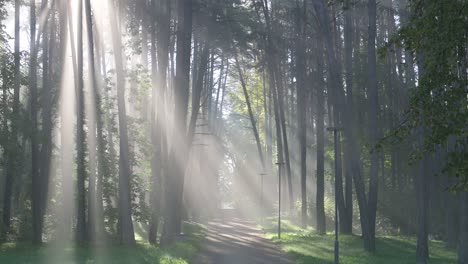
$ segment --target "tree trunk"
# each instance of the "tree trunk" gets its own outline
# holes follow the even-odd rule
[[[91,112],[94,117],[89,119],[94,123],[89,125],[90,135],[90,141],[94,142],[94,144],[90,143],[90,147],[94,148],[90,150],[90,164],[93,159],[92,156],[97,157],[97,182],[95,177],[96,167],[96,162],[92,162],[90,165],[89,193],[88,220],[88,230],[89,238],[93,240],[102,236],[104,231],[104,227],[102,203],[102,184],[103,174],[105,174],[105,145],[103,136],[101,104],[97,75],[95,51],[95,44],[92,23],[93,25],[93,19],[90,0],[85,0],[87,32],[89,59],[88,57],[89,71],[91,78]]]
[[[118,120],[119,120],[120,147],[119,156],[119,219],[120,243],[124,245],[131,245],[135,244],[135,239],[132,219],[131,196],[131,174],[129,150],[127,120],[125,96],[125,71],[123,61],[123,56],[121,47],[121,31],[117,24],[119,24],[116,15],[116,8],[110,8],[109,10],[110,22],[116,71],[117,81]],[[115,4],[110,0],[110,6]]]
[[[192,106],[191,117],[189,122],[188,133],[188,143],[190,146],[192,141],[195,133],[196,123],[200,110],[201,98],[204,84],[208,81],[206,75],[208,67],[209,52],[209,48],[206,43],[200,45],[203,46],[199,63],[199,65],[196,72],[197,72],[196,82],[193,86],[192,97]]]
[[[151,210],[152,214],[150,223],[149,238],[150,243],[155,244],[158,231],[158,225],[160,217],[160,212],[163,180],[162,173],[167,171],[166,162],[163,162],[167,159],[166,146],[166,132],[168,127],[161,122],[165,115],[165,99],[167,87],[167,75],[169,59],[168,52],[170,41],[170,25],[171,9],[170,0],[159,1],[160,6],[156,6],[156,0],[152,0],[152,7],[158,15],[153,22],[153,27],[157,22],[158,30],[151,30],[151,41],[152,49],[151,49],[153,84],[153,110],[152,114],[157,111],[156,116],[153,116],[152,121],[156,123],[152,125],[152,130],[156,134],[151,136],[154,143],[154,154],[152,169],[152,173]],[[157,76],[159,79],[160,86],[157,86]],[[158,58],[156,65],[156,53]],[[159,41],[156,46],[156,39]],[[159,163],[160,168],[156,168]],[[159,157],[160,161],[155,160]],[[155,102],[158,105],[154,106]]]
[[[264,156],[261,144],[259,133],[257,127],[256,121],[254,116],[251,104],[250,99],[242,70],[239,62],[237,53],[235,53],[235,60],[241,84],[244,95],[248,109],[249,116],[251,123],[256,143],[258,153],[263,172],[265,171],[265,165]]]
[[[104,138],[104,123],[103,118],[104,114],[101,106],[103,95],[103,80],[105,79],[100,69],[102,57],[100,50],[99,40],[96,27],[94,29],[93,40],[96,39],[93,43],[93,53],[95,50],[94,69],[95,76],[94,83],[94,97],[96,117],[97,149],[97,158],[98,166],[96,188],[95,224],[96,234],[97,238],[102,239],[105,232],[104,223],[104,210],[103,191],[104,179],[109,176],[109,171],[106,158],[107,141]],[[92,22],[96,23],[95,17],[91,16]]]
[[[174,235],[180,234],[182,227],[183,194],[184,184],[185,165],[188,157],[188,148],[189,142],[186,134],[187,128],[188,103],[190,91],[190,66],[191,50],[192,28],[192,18],[193,14],[192,5],[192,0],[179,0],[177,6],[178,17],[177,30],[177,43],[176,70],[174,98],[176,103],[174,111],[175,133],[177,132],[180,136],[180,140],[174,148],[171,159],[172,164],[170,170],[172,176],[168,178],[167,185],[166,207],[173,210],[166,210],[165,228],[162,242],[166,245],[173,242]],[[176,162],[176,160],[181,160],[181,162]]]
[[[82,1],[79,1],[78,6],[78,13],[77,52],[78,72],[77,79],[78,77],[77,98],[77,144],[77,200],[78,198],[77,216],[76,239],[78,243],[83,243],[86,239],[87,235],[86,222],[86,193],[85,182],[86,178],[85,151],[85,116],[84,91],[83,68],[83,51],[82,47],[83,43],[83,5]]]
[[[260,4],[265,18],[267,34],[265,41],[268,56],[267,57],[267,62],[269,69],[269,74],[273,85],[270,87],[274,87],[274,96],[273,94],[275,111],[278,111],[278,118],[275,113],[275,120],[279,129],[277,127],[277,148],[279,152],[280,148],[282,153],[278,152],[278,162],[282,163],[286,160],[286,171],[288,183],[289,199],[289,209],[292,210],[294,201],[293,196],[292,179],[287,137],[286,130],[286,124],[284,106],[284,100],[283,95],[284,89],[278,59],[275,52],[276,48],[274,42],[272,31],[272,23],[267,1],[262,0]],[[258,7],[255,3],[255,8],[258,9]]]
[[[372,248],[375,248],[375,229],[376,221],[378,181],[379,161],[379,156],[375,147],[378,142],[378,127],[379,123],[378,118],[379,113],[378,94],[378,88],[376,67],[376,49],[375,45],[376,33],[376,13],[377,9],[376,4],[376,0],[369,0],[368,5],[369,24],[368,41],[368,92],[367,90],[369,105],[369,124],[370,146],[371,150],[370,157],[370,172],[369,195],[368,208],[369,206],[369,218],[371,234]]]
[[[11,138],[8,143],[12,145],[6,154],[7,164],[3,203],[3,214],[2,218],[3,220],[4,230],[6,233],[10,229],[11,217],[12,191],[13,190],[14,180],[18,175],[18,145],[18,127],[20,96],[20,82],[21,78],[20,65],[20,6],[21,4],[19,0],[15,0],[15,26],[14,30],[15,34],[14,55],[14,93],[12,117],[11,128],[12,126]],[[0,238],[2,235],[0,232]]]
[[[294,197],[292,179],[291,165],[289,151],[289,146],[287,132],[286,117],[284,104],[284,100],[287,100],[284,95],[284,90],[285,92],[280,70],[278,65],[276,68],[277,94],[278,96],[277,100],[279,105],[280,123],[282,132],[283,142],[284,159],[286,168],[287,184],[288,193],[289,211],[292,211],[294,208]],[[276,63],[272,65],[277,65]]]
[[[158,126],[159,118],[158,120],[159,106],[165,98],[161,99],[161,95],[158,95],[157,79],[158,75],[158,66],[156,63],[157,52],[156,35],[156,18],[153,16],[151,35],[151,56],[152,78],[152,92],[150,129],[152,146],[151,169],[151,181],[150,204],[151,216],[149,225],[148,238],[149,243],[156,246],[158,230],[159,222],[159,202],[158,195],[160,194],[161,174],[162,170],[160,165],[161,153],[161,138],[158,132],[160,131]],[[152,0],[151,3],[151,7],[153,11],[157,10],[156,0]],[[160,80],[161,82],[165,82],[167,80]],[[168,69],[160,69],[165,71]],[[165,29],[162,27],[161,31]]]
[[[301,225],[303,229],[307,228],[308,217],[307,216],[307,165],[306,163],[307,159],[307,126],[306,122],[307,118],[307,109],[306,105],[307,101],[307,93],[305,84],[306,72],[306,63],[305,59],[306,54],[305,47],[305,28],[305,20],[306,8],[305,0],[301,6],[299,1],[296,1],[296,36],[297,40],[296,51],[296,66],[297,82],[296,86],[297,100],[297,112],[298,138],[300,159],[301,177]]]
[[[341,232],[345,234],[351,234],[352,232],[353,209],[352,188],[352,179],[354,173],[359,173],[358,169],[359,165],[360,156],[358,148],[355,143],[357,140],[354,132],[354,128],[353,97],[353,49],[352,16],[349,3],[349,0],[346,0],[345,5],[345,23],[344,27],[345,41],[345,56],[346,78],[346,105],[344,113],[345,154],[346,166],[345,176],[346,174],[346,190],[345,194],[347,219],[348,221],[341,224]]]
[[[450,192],[444,192],[445,208],[445,240],[447,244],[447,247],[454,249],[456,248],[458,243],[458,239],[457,235],[459,234],[458,229],[458,224],[457,217],[459,214],[459,210],[458,196]],[[447,189],[452,188],[451,181],[450,182],[451,177],[447,175],[444,175],[448,183],[445,187]]]
[[[375,247],[374,238],[373,238],[370,225],[367,200],[365,190],[365,186],[364,181],[360,173],[353,173],[353,176],[359,208],[360,213],[361,227],[364,240],[364,248],[368,251],[374,251]],[[322,29],[325,36],[325,44],[329,47],[333,47],[333,42],[331,39],[330,27],[330,23],[328,20],[328,10],[325,6],[322,0],[314,0],[314,7],[316,11],[319,16],[319,20],[321,24]],[[335,82],[340,79],[339,74],[337,76],[335,67],[331,67],[329,72],[331,80],[331,82]],[[333,65],[334,55],[329,48],[327,49],[326,56],[328,63],[329,61],[329,66]],[[355,170],[358,168],[354,168]]]
[[[324,158],[325,150],[325,135],[324,120],[325,104],[324,91],[325,85],[323,77],[324,73],[323,55],[319,55],[317,70],[317,118],[316,117],[317,131],[317,181],[316,203],[317,219],[317,232],[322,235],[326,235],[326,218],[324,205],[325,183],[325,170],[324,166],[325,156]],[[322,41],[318,40],[318,54],[322,54],[323,50],[324,50]]]
[[[429,196],[427,180],[428,175],[427,166],[429,166],[428,157],[424,157],[419,166],[419,170],[416,176],[416,184],[417,206],[418,231],[417,240],[417,264],[424,264],[428,263],[429,256],[428,241],[428,224]],[[420,144],[423,144],[424,138],[423,130],[421,127],[421,131],[419,137]]]
[[[59,238],[68,241],[70,238],[70,233],[72,232],[73,198],[69,194],[73,193],[72,181],[73,169],[73,146],[71,146],[73,141],[73,122],[72,120],[74,112],[70,106],[73,99],[73,92],[77,88],[73,85],[69,86],[61,85],[60,106],[60,136],[61,142],[60,146],[61,160],[62,190],[62,208],[60,222]],[[68,16],[68,1],[63,0],[59,2],[60,4],[59,25],[63,25],[60,28],[61,65],[65,64],[67,54]],[[64,73],[63,71],[60,75],[61,84],[63,83]],[[70,89],[70,92],[66,92],[65,89]]]
[[[31,169],[32,183],[32,217],[33,239],[33,243],[42,243],[42,233],[43,227],[41,203],[41,182],[39,170],[39,151],[37,129],[38,102],[37,81],[37,48],[34,40],[36,39],[36,5],[35,0],[32,0],[30,12],[30,31],[31,39],[30,43],[31,47],[30,72],[30,92],[31,100],[30,98],[31,126],[31,153],[32,165]]]
[[[460,239],[458,253],[458,264],[468,264],[468,249],[467,251],[468,245],[468,192],[464,192],[459,195],[461,200],[460,205],[461,205],[460,212],[461,217],[460,220]]]
[[[42,113],[42,131],[41,135],[42,141],[42,145],[40,152],[41,195],[41,205],[42,215],[44,215],[47,207],[49,182],[51,170],[52,144],[52,137],[53,123],[52,116],[53,100],[52,84],[50,76],[52,75],[51,68],[51,61],[53,57],[54,45],[54,40],[49,39],[49,35],[54,35],[55,18],[51,18],[51,24],[47,18],[43,27],[42,38],[42,93],[41,97]],[[47,11],[47,1],[43,0],[41,11],[43,15],[47,12],[51,13],[51,11]]]

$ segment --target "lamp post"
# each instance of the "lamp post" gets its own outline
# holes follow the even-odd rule
[[[339,238],[338,234],[339,230],[339,221],[338,216],[337,195],[338,191],[337,184],[337,180],[336,180],[339,175],[337,175],[338,167],[338,155],[340,155],[337,148],[338,134],[342,129],[342,128],[333,127],[329,127],[326,131],[333,132],[334,136],[334,141],[335,163],[335,241],[334,258],[334,262],[335,264],[339,264]]]
[[[278,166],[278,239],[281,239],[281,174],[283,162],[279,162],[275,164],[279,165]]]
[[[260,206],[260,210],[261,224],[263,227],[264,221],[264,176],[267,174],[263,172],[261,174],[260,172],[261,180],[261,189]]]

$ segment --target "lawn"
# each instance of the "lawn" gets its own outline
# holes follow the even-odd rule
[[[203,227],[196,225],[186,225],[184,229],[188,237],[181,242],[176,243],[171,247],[164,250],[150,245],[142,241],[138,241],[136,246],[130,247],[124,247],[116,245],[105,245],[84,246],[80,247],[59,245],[55,243],[49,243],[42,246],[34,246],[30,244],[14,243],[6,243],[0,245],[0,263],[11,264],[131,264],[185,264],[196,255],[199,250],[201,241],[203,238]]]
[[[340,242],[340,264],[414,264],[416,261],[415,255],[416,249],[416,242],[415,238],[383,236],[378,238],[376,243],[377,251],[373,253],[364,252],[362,239],[358,236],[345,236],[341,235],[339,240]],[[297,264],[334,264],[334,234],[328,234],[324,236],[318,235],[311,229],[304,231],[286,221],[283,224],[285,229],[281,240],[278,240],[273,228],[266,228],[267,233],[266,236],[275,242],[295,260]],[[430,241],[430,264],[457,264],[455,251],[447,249],[444,243],[440,241]]]

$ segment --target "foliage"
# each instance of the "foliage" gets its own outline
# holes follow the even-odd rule
[[[1,93],[0,100],[0,118],[1,122],[0,129],[0,144],[5,152],[8,153],[11,149],[15,147],[8,139],[9,138],[12,115],[13,95],[13,89],[14,72],[13,53],[9,50],[8,45],[4,47],[0,47],[0,75],[1,73],[0,86]]]
[[[417,132],[420,127],[424,127],[425,140],[423,146],[417,149],[413,154],[413,159],[418,159],[429,153],[433,153],[440,145],[444,146],[449,143],[449,155],[445,168],[446,172],[459,178],[459,182],[453,189],[460,190],[468,190],[468,129],[468,102],[467,57],[466,46],[468,34],[468,3],[463,1],[412,0],[410,4],[411,16],[409,21],[387,45],[385,51],[393,45],[402,45],[413,53],[419,68],[419,80],[416,88],[412,90],[409,106],[401,123],[392,133],[389,138],[399,140],[409,137],[412,133]]]
[[[117,223],[118,213],[115,202],[118,192],[118,156],[114,147],[116,143],[114,142],[118,136],[118,131],[116,121],[116,113],[114,112],[115,98],[111,95],[114,83],[112,82],[110,76],[104,79],[104,87],[101,100],[102,104],[103,126],[107,132],[103,134],[103,138],[106,148],[104,152],[104,160],[103,169],[104,173],[102,182],[103,186],[104,218],[104,222],[107,230],[110,232],[115,234],[117,229]]]

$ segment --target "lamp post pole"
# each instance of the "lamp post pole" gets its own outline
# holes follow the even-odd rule
[[[338,134],[342,129],[340,128],[334,127],[330,127],[326,129],[330,132],[333,132],[334,136],[334,141],[335,163],[335,235],[334,262],[335,264],[339,264],[339,234],[338,236],[339,229],[338,208],[337,201],[338,203],[337,195],[338,191],[337,184],[337,177],[340,177],[340,175],[337,175],[338,167],[338,155],[340,155],[337,148]]]
[[[278,166],[278,239],[281,239],[281,174],[283,162],[279,162],[275,164],[279,165]]]
[[[264,176],[267,174],[263,172],[260,174],[261,178],[261,189],[260,206],[260,212],[261,224],[263,227],[264,221],[264,212],[265,214],[264,205]]]

